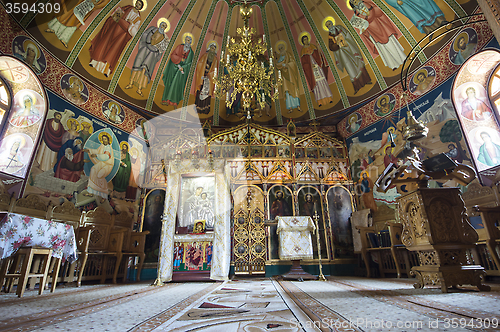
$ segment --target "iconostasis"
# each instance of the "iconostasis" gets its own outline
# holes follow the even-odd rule
[[[176,272],[203,271],[210,270],[215,251],[204,235],[216,233],[215,220],[220,219],[216,211],[219,204],[220,196],[210,166],[215,169],[222,161],[224,181],[228,184],[231,198],[231,260],[235,273],[252,275],[265,273],[281,263],[278,256],[278,241],[274,219],[278,216],[317,216],[322,257],[325,264],[345,262],[353,258],[352,238],[349,217],[354,208],[351,193],[353,189],[348,167],[347,151],[343,142],[314,128],[309,128],[305,133],[299,133],[291,121],[285,131],[274,130],[251,123],[213,133],[213,129],[207,123],[200,129],[186,128],[174,134],[162,137],[160,143],[151,146],[152,164],[146,173],[145,187],[156,188],[151,191],[160,201],[163,194],[159,188],[166,188],[166,196],[176,195],[177,201],[164,203],[169,208],[168,216],[174,215],[175,230],[173,250],[173,269],[174,281]],[[314,259],[307,264],[317,264],[318,243],[313,236]],[[178,172],[183,173],[176,185],[171,185],[170,178]],[[147,255],[153,257],[155,251],[163,254],[162,246],[150,249]],[[198,220],[204,220],[203,232],[197,232],[196,225]],[[170,206],[176,206],[175,212],[171,213]],[[184,236],[190,238],[188,242],[181,240]],[[170,194],[170,188],[175,187],[175,193]],[[172,174],[171,168],[180,170]]]

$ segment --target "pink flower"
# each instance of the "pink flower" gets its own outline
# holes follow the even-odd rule
[[[32,220],[32,218],[28,216],[25,216],[23,219],[23,221],[27,224],[31,222]]]
[[[67,229],[68,231],[71,227],[71,225],[67,224],[65,226],[66,231]]]

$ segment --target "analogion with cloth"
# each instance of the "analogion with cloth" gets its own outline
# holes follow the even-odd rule
[[[281,260],[290,260],[313,259],[313,251],[311,234],[316,228],[310,216],[295,216],[293,217],[277,217],[278,221],[277,233],[279,236],[279,256]]]

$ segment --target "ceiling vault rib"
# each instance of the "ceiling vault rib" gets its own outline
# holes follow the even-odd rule
[[[344,108],[351,106],[349,101],[341,79],[337,69],[330,55],[330,50],[326,46],[317,28],[315,23],[308,12],[302,0],[297,1],[297,2],[305,15],[305,17],[313,31],[312,31],[316,37],[316,41],[321,49],[329,65],[331,71],[334,77]],[[306,83],[304,86],[305,87],[309,86]]]
[[[266,45],[267,51],[270,58],[274,56],[273,55],[270,50],[271,42],[272,40],[269,31],[269,27],[267,21],[267,12],[265,6],[262,6],[261,9],[263,20],[262,19],[263,23],[264,32],[263,32],[266,36],[266,41],[270,41]],[[281,108],[279,98],[277,98],[274,103],[274,105],[276,112],[276,117],[278,125],[282,125],[283,124],[283,120],[281,112]],[[276,78],[277,76],[275,72],[274,78],[274,82],[276,85]]]
[[[19,23],[25,30],[32,21],[38,12],[29,10],[21,19],[19,22]],[[50,2],[50,0],[37,0],[34,5],[37,7],[41,4],[45,5],[46,3]],[[46,8],[45,6],[43,7]]]
[[[190,67],[188,75],[187,83],[184,88],[184,94],[182,104],[181,117],[180,115],[181,120],[186,120],[187,116],[187,107],[189,100],[190,92],[195,70],[196,70],[197,64],[205,39],[206,33],[211,22],[213,14],[217,5],[218,0],[212,0],[208,13],[207,17],[204,23],[194,55],[193,62]],[[205,5],[205,1],[203,5]]]
[[[159,86],[159,82],[161,78],[165,68],[164,68],[169,58],[173,45],[177,38],[181,30],[183,25],[177,24],[175,29],[171,36],[170,41],[166,50],[163,56],[156,75],[151,88],[146,105],[146,110],[151,110],[154,100],[154,96],[156,95],[158,86]],[[194,6],[197,0],[190,0],[190,1],[178,22],[185,22],[187,18]]]
[[[280,14],[282,21],[284,27],[289,40],[290,46],[294,46],[290,51],[294,54],[294,59],[298,68],[301,63],[297,48],[295,43],[294,38],[289,25],[286,24],[287,18],[282,5],[280,2],[275,2]],[[315,114],[313,105],[311,97],[311,92],[309,91],[307,82],[303,71],[300,65],[299,73],[301,78],[301,82],[304,89],[304,93],[307,103],[309,115],[315,118]]]
[[[326,0],[331,7],[335,12],[351,35],[355,40],[364,56],[364,58],[368,61],[378,83],[379,83],[381,90],[385,90],[388,86],[385,80],[373,58],[373,57],[357,32],[352,26],[349,21],[345,15],[335,3],[331,0]],[[302,8],[303,3],[302,0],[298,0],[298,2]],[[328,52],[329,58],[331,59],[331,54],[332,53]],[[316,25],[312,28],[317,30]],[[305,12],[307,12],[307,7],[306,9],[304,5]],[[332,61],[330,60],[329,63]]]
[[[456,0],[444,0],[447,5],[454,11],[458,18],[460,18],[468,15],[467,14],[465,11],[459,4]],[[467,19],[462,20],[463,25],[464,24],[466,23]]]
[[[389,18],[393,22],[403,35],[406,39],[412,48],[417,45],[417,41],[410,32],[399,19],[394,13],[385,3],[380,0],[372,0]],[[426,55],[422,52],[419,56],[419,60],[423,63],[427,61]]]
[[[112,77],[110,84],[108,88],[108,92],[113,93],[115,92],[119,80],[122,75],[125,68],[127,62],[133,51],[135,47],[138,43],[144,32],[148,27],[151,22],[156,15],[163,6],[167,0],[162,0],[157,2],[155,6],[144,20],[142,21],[139,29],[128,45],[125,52],[120,58],[120,61],[117,66]]]
[[[233,4],[228,4],[227,17],[222,40],[221,50],[221,54],[226,52],[226,44],[224,42],[229,34],[229,30],[232,18],[232,12],[235,6],[233,2]],[[215,95],[214,111],[213,118],[213,125],[219,125],[220,115],[219,111],[220,105],[220,99]],[[224,67],[221,60],[219,63],[219,68],[216,69],[220,76],[223,72]],[[225,111],[225,103],[223,103],[224,109]]]
[[[107,16],[112,10],[121,0],[111,0],[99,13],[85,30],[83,34],[80,37],[71,51],[65,63],[66,66],[70,68],[73,66],[85,44],[90,37],[93,32],[95,31],[98,26]]]

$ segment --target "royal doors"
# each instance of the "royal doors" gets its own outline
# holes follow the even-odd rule
[[[233,258],[235,274],[241,274],[252,275],[265,273],[266,251],[266,239],[264,223],[264,196],[262,190],[255,186],[252,185],[248,186],[242,186],[237,188],[234,194],[234,211]]]

